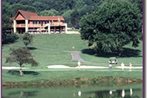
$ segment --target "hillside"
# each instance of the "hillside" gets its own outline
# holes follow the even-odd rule
[[[92,66],[108,66],[108,64],[109,56],[98,56],[91,54],[88,53],[88,51],[90,52],[90,50],[88,50],[87,44],[87,42],[80,39],[80,38],[79,34],[53,34],[49,35],[34,35],[34,39],[32,45],[28,46],[31,48],[31,51],[36,60],[38,61],[39,65],[38,67],[43,67],[54,64],[64,65],[71,66],[77,66],[77,62],[72,61],[71,53],[69,52],[74,51],[79,51],[80,53],[81,58],[84,59],[85,63],[84,61],[82,64]],[[129,64],[130,62],[134,65],[132,66],[141,66],[142,62],[142,43],[140,43],[138,48],[132,48],[130,44],[126,46],[125,45],[126,50],[129,55],[130,56],[122,57],[118,57],[118,62],[119,66],[123,61],[125,64]],[[2,57],[4,66],[10,66],[10,65],[9,63],[5,63],[5,58],[9,55],[10,51],[10,48],[15,48],[24,47],[24,45],[22,41],[20,40],[19,39],[16,43],[7,45],[4,45],[2,51],[3,55]],[[17,67],[18,65],[14,63],[15,64],[10,64]],[[74,50],[73,48],[74,45]],[[86,51],[87,49],[87,53]]]
[[[11,26],[11,22],[10,18],[16,13],[16,11],[21,9],[22,10],[37,12],[40,15],[61,15],[65,17],[66,22],[67,22],[69,27],[73,27],[77,28],[81,27],[79,25],[79,21],[82,17],[82,16],[90,13],[94,11],[98,5],[102,3],[100,2],[105,2],[105,0],[3,0],[2,7],[2,15],[3,29]],[[135,4],[137,4],[140,8],[141,11],[141,0],[128,0]]]

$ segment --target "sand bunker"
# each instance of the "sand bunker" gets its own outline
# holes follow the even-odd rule
[[[110,67],[98,66],[89,66],[83,65],[74,67],[70,67],[65,65],[50,65],[46,67],[51,68],[61,68],[74,69],[107,69]],[[21,69],[20,68],[21,67],[10,67],[6,66],[8,67],[2,67],[2,69],[7,70]],[[131,69],[142,69],[142,66],[138,67],[131,67]],[[130,67],[128,66],[124,66],[124,69],[130,69]],[[117,66],[115,67],[114,68],[122,69],[122,67],[120,66]],[[22,69],[30,69],[25,67],[24,67]]]
[[[109,67],[97,66],[89,66],[81,65],[83,66],[78,66],[74,68],[82,68],[86,69],[87,68],[88,69],[93,68],[97,68],[102,69],[107,68]]]
[[[46,67],[51,68],[73,68],[71,69],[76,68],[82,68],[86,69],[87,68],[88,69],[93,68],[97,68],[102,69],[107,68],[109,67],[97,66],[86,66],[84,65],[75,67],[71,67],[63,65],[50,65]]]
[[[71,68],[71,67],[63,65],[50,65],[46,67],[50,68]]]

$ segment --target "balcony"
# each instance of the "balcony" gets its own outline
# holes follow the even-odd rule
[[[45,25],[46,24],[40,25],[42,24],[28,24],[28,28],[29,26],[30,28],[33,27],[44,27]],[[25,24],[16,24],[16,27],[19,28],[25,28]]]
[[[31,27],[33,28],[34,27],[44,27],[44,25],[38,24],[28,24],[28,27],[32,28]]]
[[[18,27],[22,28],[20,27],[25,27],[25,24],[16,24],[16,27],[20,28]]]
[[[67,23],[59,22],[53,22],[55,23],[50,23],[51,26],[65,26],[66,24]]]
[[[46,27],[48,25],[46,24],[28,24],[28,27],[31,28],[35,28]],[[66,24],[67,23],[59,22],[53,22],[55,23],[50,23],[50,26],[65,26]],[[16,28],[25,28],[25,24],[16,24]]]

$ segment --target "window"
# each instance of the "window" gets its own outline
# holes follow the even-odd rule
[[[37,24],[37,21],[33,21],[33,24]]]
[[[37,21],[37,24],[40,24],[40,21]]]

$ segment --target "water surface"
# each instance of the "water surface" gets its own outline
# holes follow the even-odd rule
[[[142,93],[141,84],[137,85],[131,85],[116,87],[99,87],[95,85],[95,86],[71,87],[60,87],[42,88],[3,88],[2,97],[3,98],[79,98],[77,97],[82,98],[142,98]]]

